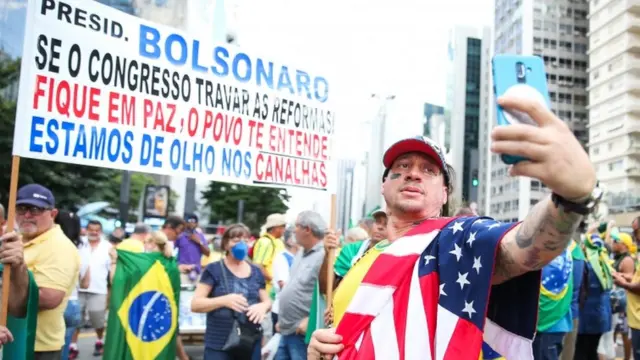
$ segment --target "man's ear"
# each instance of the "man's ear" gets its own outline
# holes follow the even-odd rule
[[[448,199],[448,190],[446,186],[444,186],[443,189],[443,194],[442,198],[443,200],[442,205],[445,205],[447,203]]]

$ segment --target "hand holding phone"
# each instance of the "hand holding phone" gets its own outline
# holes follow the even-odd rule
[[[535,56],[507,55],[495,55],[492,60],[492,71],[494,86],[494,94],[496,99],[503,96],[527,99],[543,105],[549,109],[550,103],[546,79],[546,74],[542,58]],[[497,109],[497,121],[498,125],[503,126],[515,124],[522,124],[526,125],[537,126],[537,124],[527,113],[516,110],[506,110],[496,103]],[[511,165],[527,159],[523,157],[508,154],[504,154],[500,156],[504,163]]]

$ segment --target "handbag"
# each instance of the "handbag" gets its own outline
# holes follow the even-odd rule
[[[233,320],[232,326],[222,350],[244,358],[249,358],[253,352],[256,343],[261,340],[263,333],[263,328],[259,325],[239,321],[236,311],[232,310]],[[226,273],[227,269],[222,260],[220,260],[221,268],[225,287],[230,294]]]

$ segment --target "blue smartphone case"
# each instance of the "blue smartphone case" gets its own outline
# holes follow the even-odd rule
[[[542,58],[537,56],[530,56],[501,54],[493,56],[492,63],[493,88],[495,99],[508,93],[512,93],[517,96],[521,96],[534,98],[538,101],[543,102],[549,108],[550,102],[544,62]],[[496,101],[496,116],[498,125],[509,125],[515,122],[536,125],[534,121],[526,114],[518,112],[508,112],[501,108]],[[510,165],[527,159],[525,157],[503,154],[501,157],[503,162]]]

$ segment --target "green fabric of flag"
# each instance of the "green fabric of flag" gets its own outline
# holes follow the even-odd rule
[[[575,240],[574,241],[573,239],[568,248],[571,252],[571,253],[573,260],[577,260],[586,261],[586,259],[582,249],[579,245]]]
[[[565,251],[542,269],[542,278],[539,304],[538,325],[538,331],[543,332],[549,329],[565,316],[570,310],[573,294],[573,259],[571,251],[565,248]]]
[[[180,277],[175,258],[166,258],[160,253],[135,253],[119,250],[116,270],[112,284],[108,322],[105,342],[106,344],[103,360],[136,360],[159,359],[174,359],[176,355],[176,338],[178,326],[180,283]]]
[[[608,253],[601,238],[597,234],[592,234],[586,236],[583,242],[586,261],[591,265],[591,268],[601,284],[601,285],[604,290],[608,290],[613,287],[612,270]]]
[[[312,298],[312,302],[310,310],[306,333],[305,342],[308,344],[314,331],[325,327],[324,320],[324,313],[326,308],[326,304],[325,297],[321,294],[318,281],[316,281]]]
[[[35,341],[38,311],[39,295],[39,291],[31,271],[28,271],[29,276],[29,280],[26,315],[24,318],[17,318],[8,314],[7,321],[7,327],[14,337],[14,341],[5,345],[2,349],[2,359],[21,360],[31,360],[35,358]],[[3,269],[3,264],[0,264],[0,269]]]
[[[347,244],[348,245],[343,246],[339,254],[336,259],[334,266],[334,270],[335,274],[343,278],[351,268],[354,262],[361,257],[368,247],[369,243],[369,240],[363,240]]]

